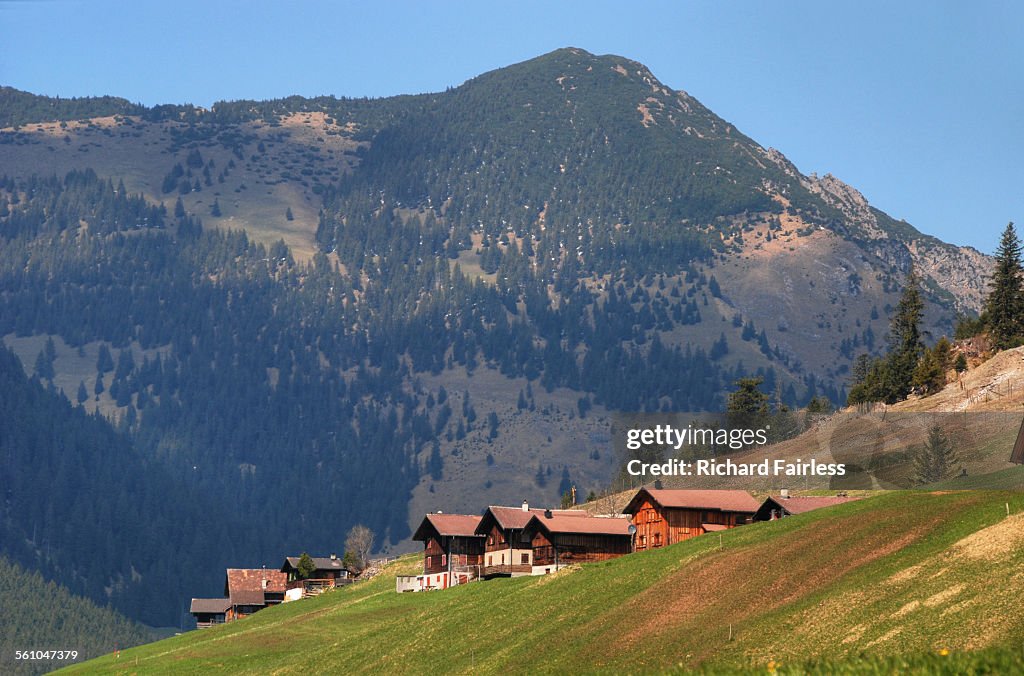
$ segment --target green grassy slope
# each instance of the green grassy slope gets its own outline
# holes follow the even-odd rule
[[[198,671],[301,673],[346,670],[365,672],[432,672],[443,664],[448,671],[479,673],[582,670],[641,671],[702,667],[714,671],[801,665],[819,659],[811,669],[823,672],[844,668],[889,671],[901,660],[916,660],[923,670],[949,650],[948,660],[992,660],[992,664],[1013,664],[1024,633],[1024,616],[1019,611],[1019,593],[1024,575],[1024,496],[1017,493],[977,492],[937,493],[892,493],[830,509],[696,539],[674,546],[543,577],[477,583],[442,592],[395,595],[392,574],[317,598],[276,607],[239,622],[155,643],[72,668],[82,672],[176,673]],[[419,562],[409,556],[388,572],[414,572]]]

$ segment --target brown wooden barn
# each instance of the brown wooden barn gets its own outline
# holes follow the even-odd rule
[[[709,532],[724,530],[748,523],[761,504],[748,493],[741,490],[693,490],[641,488],[622,511],[632,516],[636,531],[635,550],[640,551],[669,545]]]
[[[400,578],[398,591],[414,591],[443,588],[471,581],[481,576],[484,537],[476,532],[481,516],[436,513],[426,515],[414,534],[412,539],[424,542],[424,563],[423,574],[418,576],[408,576],[404,583]]]
[[[594,517],[578,511],[553,513],[549,510],[532,516],[524,530],[524,538],[530,542],[532,553],[532,574],[545,574],[571,564],[601,561],[621,556],[632,552],[632,536],[629,519],[622,518]]]
[[[481,518],[476,532],[486,537],[484,544],[484,561],[483,576],[487,578],[498,576],[508,577],[533,574],[533,549],[529,538],[524,536],[524,530],[533,516],[544,515],[545,510],[532,508],[524,501],[521,507],[489,506]],[[580,514],[580,512],[569,510],[556,510],[554,514]]]
[[[840,496],[800,496],[792,497],[784,495],[777,495],[766,498],[753,517],[752,521],[768,521],[821,508],[828,507],[856,500],[856,497]]]
[[[278,604],[284,601],[287,584],[286,575],[280,571],[263,569],[226,569],[226,575],[224,593],[230,603],[224,621],[230,621],[249,615],[270,605]]]

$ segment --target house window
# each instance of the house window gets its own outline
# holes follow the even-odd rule
[[[441,565],[443,566],[447,565],[447,555],[442,554],[441,557]]]
[[[529,554],[525,553],[524,553],[522,554],[521,555],[521,564],[528,564],[529,562]]]

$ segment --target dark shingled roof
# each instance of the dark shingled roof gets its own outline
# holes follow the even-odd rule
[[[256,606],[261,606],[266,604],[265,597],[265,593],[261,590],[236,590],[230,596],[229,600],[232,606],[245,606],[249,605]]]
[[[658,504],[665,508],[677,508],[711,510],[726,512],[755,513],[761,504],[745,491],[741,490],[698,490],[676,489],[651,489],[641,488],[622,511],[626,513],[635,513],[642,495],[647,494]]]
[[[312,560],[317,570],[348,570],[343,564],[341,559],[336,557],[332,559],[331,557],[310,557]],[[301,556],[288,556],[280,571],[285,573],[288,568],[297,569]]]
[[[226,613],[231,604],[230,599],[226,598],[194,598],[191,600],[190,613],[195,614],[203,613],[208,614]]]

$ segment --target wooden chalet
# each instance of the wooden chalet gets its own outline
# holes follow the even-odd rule
[[[622,511],[632,516],[636,531],[635,550],[640,551],[670,545],[705,533],[724,530],[748,523],[761,505],[745,490],[700,490],[654,489],[641,488]]]
[[[469,582],[481,576],[484,537],[476,532],[481,517],[472,515],[435,513],[426,515],[414,534],[413,539],[424,543],[424,559],[423,574],[416,576],[402,576],[396,583],[398,591],[423,591],[431,589],[440,589]]]
[[[347,584],[352,581],[352,574],[334,553],[327,557],[310,557],[316,569],[305,579],[300,574],[298,568],[301,556],[288,556],[279,571],[286,575],[286,593],[285,600],[289,601],[308,596],[317,594],[325,590]]]
[[[1024,422],[1022,422],[1011,453],[1010,462],[1017,464],[1024,464]]]
[[[284,601],[287,588],[287,578],[284,572],[262,568],[260,569],[227,569],[226,574],[224,593],[229,603],[225,616],[225,621],[231,621],[251,614],[271,605],[275,605]]]
[[[230,608],[230,600],[227,598],[191,598],[190,612],[195,619],[198,628],[207,628],[213,625],[227,622],[227,614]]]
[[[611,517],[594,517],[578,511],[553,513],[549,510],[532,516],[523,531],[523,538],[530,542],[532,553],[532,574],[544,574],[553,572],[562,567],[576,563],[603,561],[630,553],[632,549],[631,525],[628,519]]]
[[[533,549],[530,539],[525,537],[524,530],[531,519],[535,516],[544,514],[546,510],[532,509],[525,500],[520,507],[489,506],[481,518],[475,533],[485,536],[484,548],[483,577],[488,578],[498,576],[508,577],[533,574]],[[580,514],[580,512],[571,510],[556,510],[556,514]]]
[[[752,521],[767,521],[836,505],[856,500],[856,497],[840,496],[806,496],[792,497],[784,495],[774,495],[765,499],[753,517]]]

